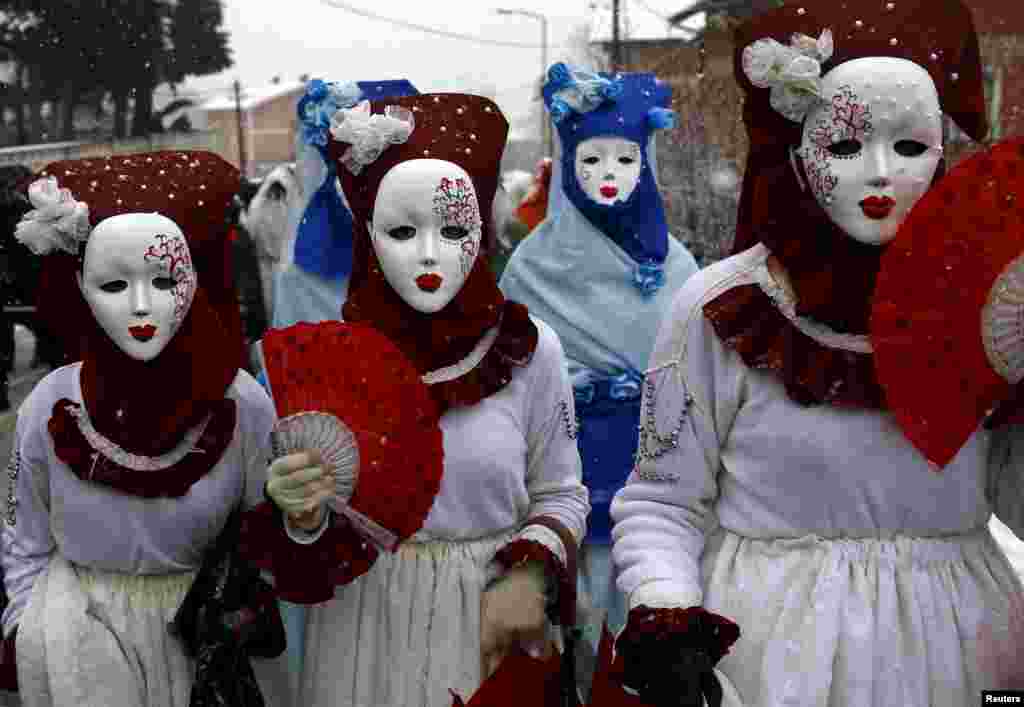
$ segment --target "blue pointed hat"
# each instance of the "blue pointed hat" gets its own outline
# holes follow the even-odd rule
[[[303,270],[331,280],[348,277],[352,266],[352,217],[335,188],[336,170],[333,161],[327,159],[326,149],[331,118],[339,110],[353,107],[361,101],[420,94],[407,79],[337,83],[312,78],[307,84],[305,93],[296,105],[299,122],[298,161],[311,163],[312,169],[299,171],[317,174],[316,189],[307,188],[310,198],[298,223],[293,256],[294,263]]]
[[[561,162],[562,188],[565,195],[587,220],[624,250],[637,263],[633,282],[642,293],[651,294],[663,283],[662,267],[668,252],[668,230],[663,206],[647,146],[655,130],[675,127],[676,114],[670,108],[672,96],[671,87],[650,73],[599,73],[557,62],[548,70],[548,79],[543,89],[544,100],[559,135],[562,147]],[[586,194],[577,182],[575,171],[575,153],[579,144],[592,137],[623,137],[638,144],[641,151],[642,168],[637,186],[627,199],[609,206],[597,203]]]

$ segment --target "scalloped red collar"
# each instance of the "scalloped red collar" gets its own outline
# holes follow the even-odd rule
[[[784,383],[788,397],[804,406],[823,404],[870,409],[886,409],[884,395],[876,377],[870,345],[866,336],[841,334],[808,317],[798,314],[795,299],[771,274],[766,260],[754,272],[756,283],[735,285],[705,304],[704,312],[721,341],[738,353],[749,367],[772,372]]]

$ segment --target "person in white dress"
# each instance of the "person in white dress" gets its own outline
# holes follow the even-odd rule
[[[28,190],[34,208],[19,225],[16,238],[44,258],[50,285],[41,297],[64,310],[60,329],[69,341],[78,339],[85,357],[48,374],[19,407],[10,466],[10,487],[2,539],[4,586],[11,600],[2,617],[5,640],[14,643],[21,700],[26,707],[57,705],[187,707],[195,685],[207,696],[210,684],[197,682],[196,646],[168,629],[232,511],[260,501],[275,411],[266,393],[242,368],[244,352],[231,284],[222,280],[228,243],[224,216],[238,181],[237,169],[206,151],[156,153],[53,163]],[[215,682],[231,677],[237,695],[256,686],[242,663],[231,676],[203,673]],[[260,612],[277,615],[268,585]]]
[[[688,704],[954,707],[978,703],[990,680],[977,661],[977,635],[982,622],[1003,611],[1021,584],[986,526],[993,512],[1019,537],[1024,535],[1024,471],[1019,464],[1020,429],[979,429],[949,466],[937,473],[903,435],[888,411],[873,369],[867,321],[880,255],[911,207],[942,172],[944,113],[976,140],[987,132],[978,45],[969,10],[957,0],[896,0],[886,3],[788,4],[745,23],[737,32],[735,72],[747,96],[743,114],[751,140],[735,255],[689,279],[667,312],[647,372],[637,466],[612,505],[614,556],[632,612],[616,646],[626,665],[624,683],[649,701],[685,689]]]
[[[548,631],[546,612],[562,611],[574,593],[569,579],[589,508],[576,441],[572,393],[558,336],[520,304],[504,300],[486,263],[489,221],[508,124],[496,105],[486,98],[459,94],[436,94],[361,103],[332,116],[328,153],[336,165],[354,217],[353,264],[343,320],[371,326],[389,338],[419,370],[441,409],[444,459],[440,490],[420,530],[392,554],[382,553],[365,574],[332,590],[333,598],[309,608],[299,704],[320,707],[449,707],[455,694],[467,701],[507,654],[536,648]],[[290,537],[315,547],[335,519],[323,504],[334,483],[302,452],[277,459],[269,470],[268,495],[284,514]]]

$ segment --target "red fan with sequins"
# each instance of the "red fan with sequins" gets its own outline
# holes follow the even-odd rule
[[[282,329],[271,329],[261,341],[264,365],[279,417],[273,433],[274,455],[281,456],[312,448],[318,449],[335,479],[335,493],[330,505],[335,512],[347,518],[357,532],[380,549],[390,551],[421,528],[438,492],[443,468],[443,441],[437,406],[412,363],[384,336],[368,326],[324,321],[317,324],[301,323]]]
[[[871,332],[877,374],[892,413],[908,440],[939,470],[949,464],[989,413],[1010,396],[1014,386],[1024,378],[1024,140],[1013,140],[999,144],[962,162],[916,204],[883,256],[874,297]]]
[[[467,703],[452,690],[453,700],[452,707],[517,707],[524,705],[543,707],[562,707],[560,685],[562,657],[556,652],[545,658],[534,658],[522,652],[514,652],[503,658],[497,670],[483,682]]]

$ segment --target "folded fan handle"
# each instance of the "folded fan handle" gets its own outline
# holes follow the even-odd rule
[[[399,539],[397,535],[380,525],[367,516],[355,510],[346,504],[339,502],[334,505],[334,510],[347,519],[358,533],[365,539],[374,544],[377,549],[391,553],[395,552],[399,543]]]

